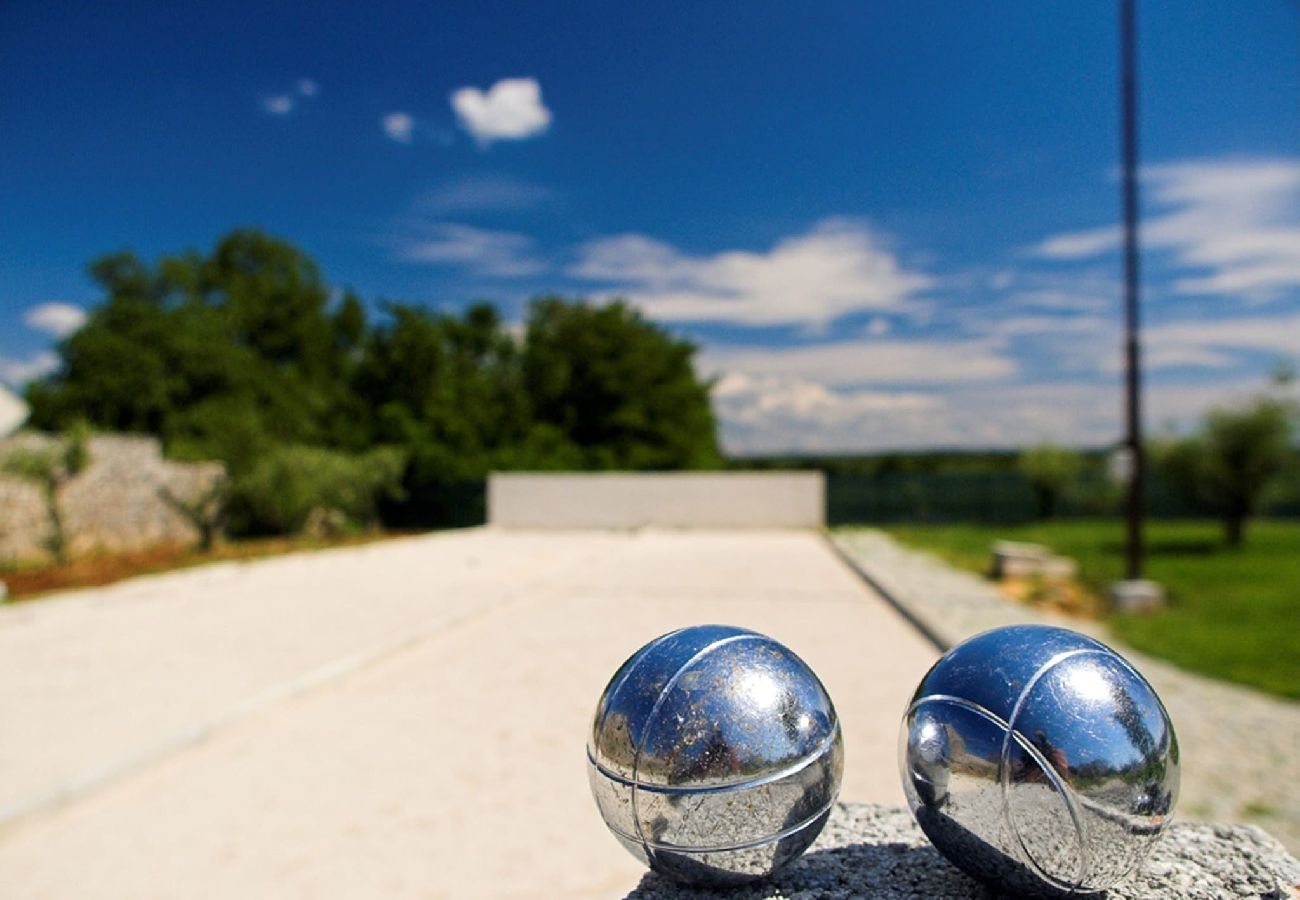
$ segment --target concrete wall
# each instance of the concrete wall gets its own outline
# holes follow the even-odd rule
[[[546,528],[725,527],[782,528],[820,528],[825,522],[825,479],[821,472],[689,472],[681,473],[491,473],[488,483],[488,524],[507,527]]]

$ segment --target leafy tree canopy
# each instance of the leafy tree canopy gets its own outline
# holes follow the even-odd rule
[[[1182,440],[1166,442],[1155,447],[1155,458],[1164,475],[1193,502],[1218,515],[1224,523],[1226,541],[1234,547],[1242,543],[1247,520],[1259,510],[1261,502],[1294,459],[1297,417],[1296,406],[1285,399],[1261,394],[1243,408],[1213,410],[1206,416],[1198,433]]]
[[[708,389],[693,373],[694,346],[670,335],[621,302],[598,306],[554,296],[533,302],[522,338],[509,328],[492,305],[478,302],[457,316],[402,302],[381,304],[373,321],[362,298],[349,290],[334,300],[315,263],[295,246],[257,231],[241,229],[220,240],[210,254],[182,253],[148,264],[129,252],[104,256],[88,267],[104,296],[83,327],[60,344],[62,365],[54,375],[27,388],[34,426],[55,430],[83,420],[100,429],[156,433],[174,457],[222,459],[230,469],[238,506],[251,531],[290,528],[305,516],[300,503],[284,508],[238,496],[240,488],[267,490],[294,468],[286,459],[318,473],[351,471],[340,454],[364,454],[384,446],[401,452],[381,458],[403,460],[400,489],[375,482],[373,501],[404,524],[422,524],[449,495],[444,486],[479,477],[492,468],[601,468],[674,469],[720,464]],[[349,515],[372,517],[369,498],[347,502]]]

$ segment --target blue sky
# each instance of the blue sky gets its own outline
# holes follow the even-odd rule
[[[11,1],[0,8],[0,378],[16,385],[52,366],[51,348],[98,299],[83,270],[95,255],[128,247],[146,257],[210,245],[233,226],[258,226],[296,242],[317,259],[331,285],[452,310],[476,298],[494,299],[513,320],[537,292],[630,297],[652,317],[700,344],[699,369],[713,378],[725,444],[735,452],[1017,445],[1042,440],[1101,445],[1120,436],[1116,13],[1109,2],[646,4],[83,4]],[[1300,358],[1300,9],[1292,0],[1194,3],[1145,0],[1140,16],[1145,312],[1149,425],[1191,421],[1205,409],[1262,387],[1277,358]]]

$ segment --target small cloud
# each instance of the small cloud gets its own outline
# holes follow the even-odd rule
[[[52,351],[43,351],[25,359],[18,359],[0,356],[0,381],[20,388],[29,382],[43,377],[57,370],[60,365],[60,357]]]
[[[501,176],[484,176],[463,178],[446,184],[431,192],[421,199],[418,204],[419,209],[438,215],[471,212],[517,211],[532,208],[555,198],[555,191],[548,187]]]
[[[320,90],[319,83],[311,78],[303,77],[296,80],[291,88],[285,92],[266,95],[261,101],[261,107],[265,113],[276,116],[286,116],[294,112],[298,107],[301,100],[310,100],[316,97]]]
[[[404,144],[410,144],[414,136],[415,121],[410,114],[400,111],[393,111],[381,117],[381,127],[387,137],[396,142]]]
[[[872,337],[878,337],[883,336],[889,333],[891,329],[889,320],[882,316],[872,317],[866,328],[866,333]]]
[[[1010,287],[1014,282],[1016,277],[1015,273],[1009,270],[1003,270],[994,274],[989,280],[989,285],[993,290],[1002,291]]]
[[[478,274],[499,278],[512,278],[538,274],[547,268],[546,263],[535,255],[533,239],[525,235],[480,229],[455,223],[435,223],[419,227],[418,233],[398,240],[397,258],[405,262],[453,265],[466,268]]]
[[[86,312],[80,306],[59,302],[48,302],[28,309],[24,315],[24,322],[30,327],[61,339],[78,330],[86,321]]]
[[[486,93],[475,87],[463,87],[451,93],[450,102],[463,128],[485,146],[496,140],[520,140],[529,138],[544,132],[550,124],[552,115],[542,102],[540,86],[532,77],[499,80]]]
[[[272,95],[263,99],[262,103],[262,107],[265,112],[272,115],[281,116],[287,115],[292,112],[295,107],[295,99],[290,95]]]
[[[1013,293],[1007,299],[1016,306],[1036,309],[1066,312],[1096,312],[1118,303],[1119,288],[1115,287],[1109,288],[1104,291],[1075,290],[1070,288],[1042,287]]]
[[[1106,226],[1048,237],[1034,249],[1035,254],[1044,258],[1058,260],[1071,260],[1091,258],[1118,248],[1122,237],[1122,232],[1119,226]]]

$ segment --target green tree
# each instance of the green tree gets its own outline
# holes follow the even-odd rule
[[[537,299],[530,308],[523,362],[524,383],[536,425],[547,427],[580,450],[586,468],[670,469],[714,467],[720,462],[708,385],[697,378],[691,362],[696,348],[688,341],[676,339],[622,302],[593,306],[552,296]]]
[[[83,417],[99,428],[155,433],[190,455],[215,455],[239,471],[244,462],[228,434],[257,434],[276,442],[320,441],[348,433],[356,419],[344,373],[365,320],[347,300],[334,318],[327,311],[328,293],[313,262],[290,244],[247,229],[224,237],[207,257],[191,252],[165,257],[152,267],[127,252],[106,256],[90,264],[90,275],[106,296],[82,328],[59,346],[63,364],[53,377],[28,387],[33,424],[51,430]],[[353,445],[366,442],[352,434]]]
[[[1281,399],[1261,395],[1241,410],[1215,409],[1208,413],[1198,434],[1184,439],[1166,442],[1153,448],[1155,460],[1172,485],[1194,502],[1212,511],[1223,520],[1227,544],[1238,547],[1244,539],[1246,523],[1258,510],[1265,493],[1293,459],[1296,421],[1295,406]]]
[[[1061,497],[1078,479],[1084,467],[1084,460],[1081,454],[1070,449],[1045,443],[1023,451],[1018,458],[1018,468],[1028,481],[1035,495],[1039,516],[1046,519],[1052,518],[1056,513]]]
[[[200,535],[199,550],[206,552],[213,550],[221,540],[228,519],[230,492],[230,483],[224,475],[215,479],[206,487],[191,495],[179,495],[166,486],[161,487],[158,492],[161,499],[182,515],[193,525]]]

